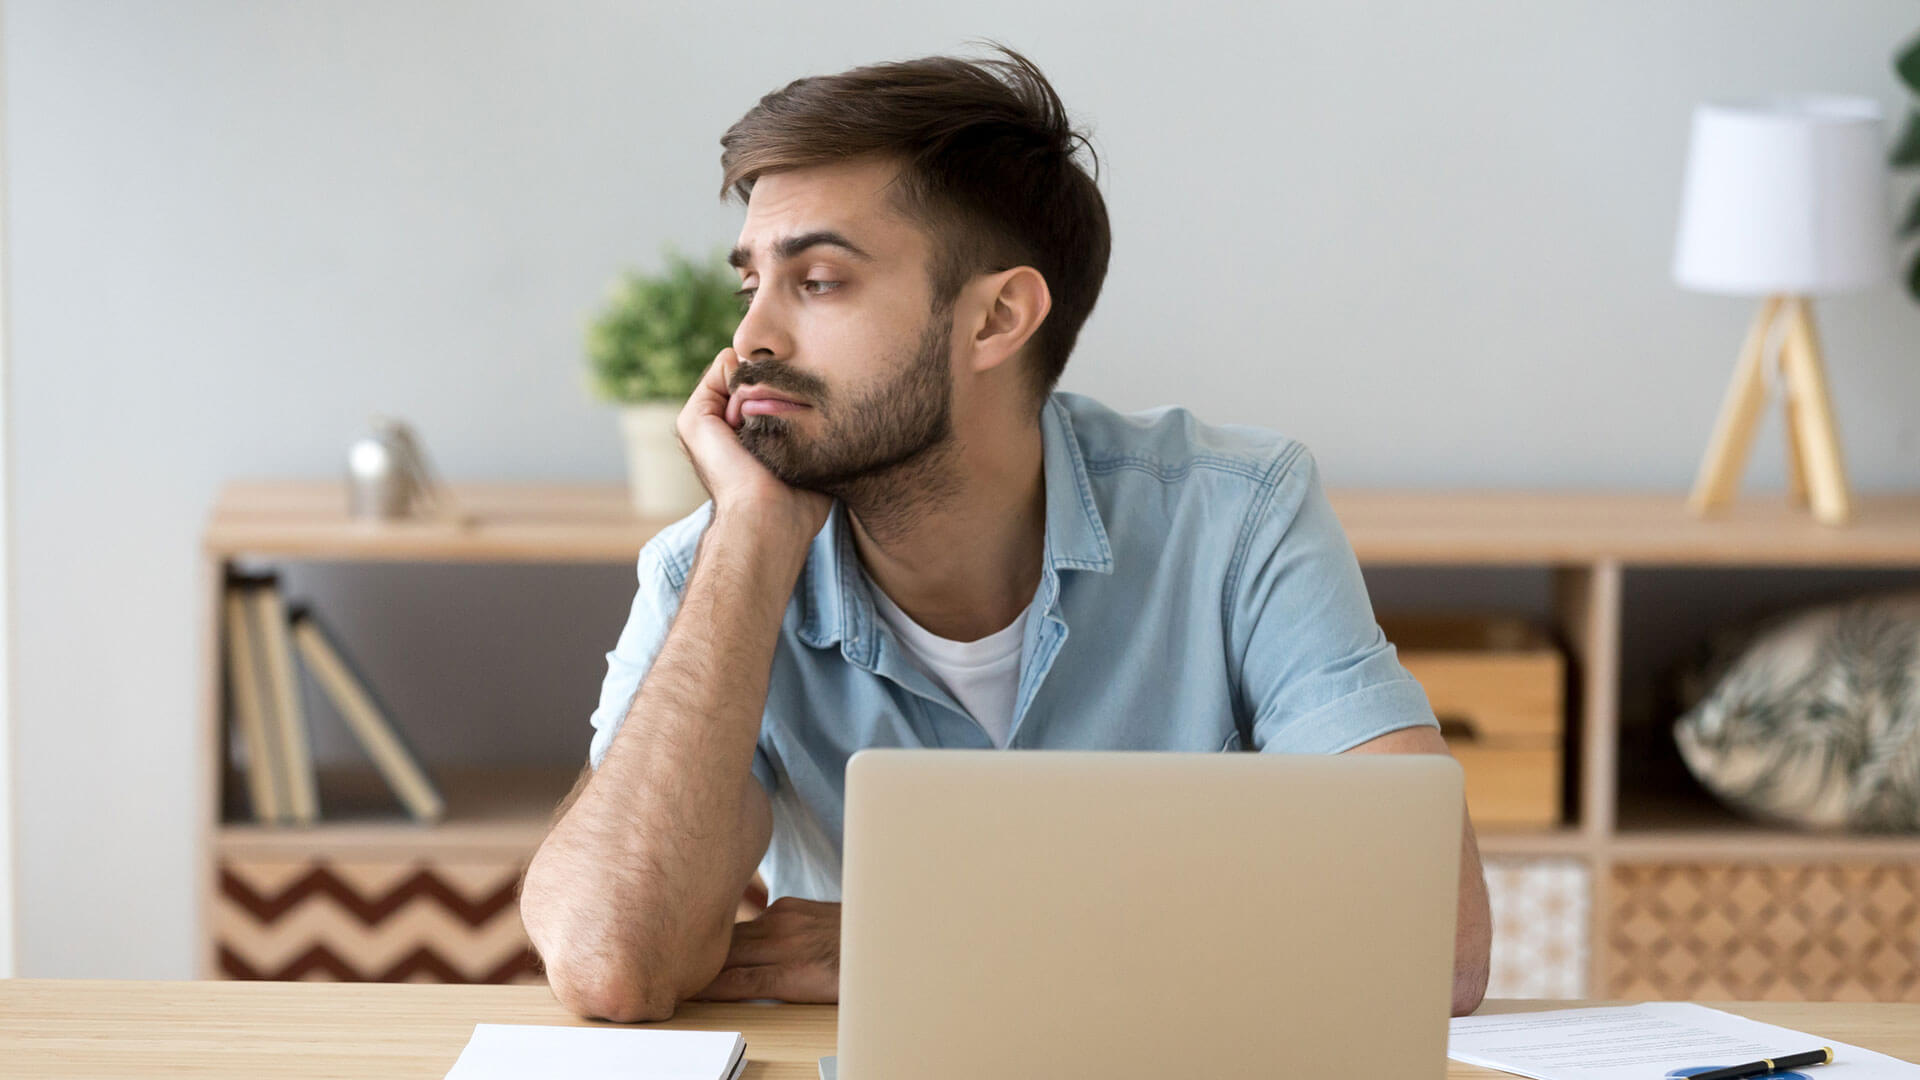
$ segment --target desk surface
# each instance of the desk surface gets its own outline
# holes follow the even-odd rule
[[[363,1078],[438,1080],[450,1069],[476,1022],[586,1024],[562,1010],[544,987],[300,983],[87,981],[0,979],[0,1058],[7,1076],[41,1078],[184,1076],[215,1078]],[[665,1027],[743,1031],[748,1042],[747,1080],[816,1080],[818,1057],[833,1050],[836,1012],[831,1006],[757,1005],[691,1005]],[[1715,1003],[1716,1007],[1911,1060],[1920,1060],[1920,1004]],[[1488,1002],[1481,1012],[1520,1011],[1582,1002]],[[1449,1062],[1448,1080],[1503,1075]]]

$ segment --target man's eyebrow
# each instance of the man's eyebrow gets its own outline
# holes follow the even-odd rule
[[[851,256],[864,261],[873,261],[873,256],[836,231],[823,229],[805,232],[775,241],[772,246],[776,262],[788,260],[815,246],[830,246],[842,249]],[[753,253],[750,246],[737,246],[728,255],[728,264],[735,269],[744,269],[751,266]]]

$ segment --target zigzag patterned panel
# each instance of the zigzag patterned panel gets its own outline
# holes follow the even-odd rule
[[[1909,863],[1867,864],[1752,863],[1615,865],[1613,876],[1615,894],[1608,919],[1609,975],[1601,996],[1633,999],[1720,1000],[1920,1001],[1920,866]]]
[[[495,862],[341,862],[309,859],[279,860],[222,860],[213,924],[220,969],[228,977],[238,979],[487,983],[544,983],[544,977],[524,935],[514,896],[523,864]]]

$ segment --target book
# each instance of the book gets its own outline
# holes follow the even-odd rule
[[[312,825],[320,816],[309,728],[300,697],[290,638],[288,615],[275,574],[259,577],[247,590],[259,628],[262,666],[266,674],[266,696],[273,738],[280,752],[281,773],[285,784],[285,818],[295,824]]]
[[[272,740],[267,717],[267,695],[259,658],[259,643],[249,610],[248,593],[253,586],[248,578],[230,577],[223,594],[229,699],[247,761],[246,776],[250,810],[255,820],[265,823],[277,822],[283,814],[283,782],[279,775],[281,757]]]
[[[527,1077],[562,1076],[579,1080],[737,1080],[746,1068],[745,1041],[741,1032],[479,1023],[445,1080],[522,1080]]]
[[[346,657],[336,638],[309,607],[297,604],[290,609],[291,635],[305,666],[334,705],[346,725],[410,815],[421,822],[438,821],[445,813],[445,801],[420,763],[420,759],[391,720],[365,680]]]

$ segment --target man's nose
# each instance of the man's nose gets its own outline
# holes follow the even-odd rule
[[[743,365],[786,358],[791,355],[791,343],[771,298],[756,297],[734,332],[733,344],[736,354]]]

